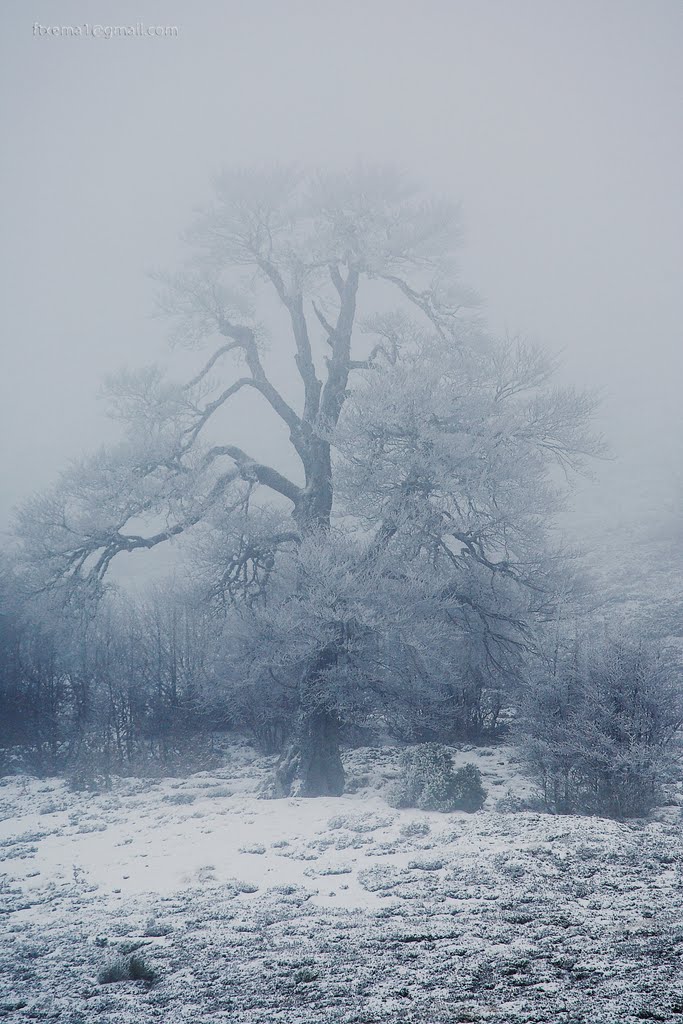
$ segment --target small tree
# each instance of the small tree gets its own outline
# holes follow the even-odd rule
[[[672,746],[683,719],[683,699],[679,669],[663,650],[619,637],[599,640],[589,638],[577,643],[561,658],[555,673],[542,676],[530,685],[525,698],[522,717],[522,750],[531,775],[537,780],[548,808],[559,813],[590,813],[620,818],[644,815],[655,805],[661,794],[660,786],[670,775]]]

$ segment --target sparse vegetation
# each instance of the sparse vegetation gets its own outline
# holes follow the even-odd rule
[[[413,822],[408,822],[401,826],[400,833],[403,837],[409,838],[414,837],[422,837],[428,835],[432,829],[427,821],[411,821]]]
[[[144,935],[148,937],[164,937],[172,933],[173,929],[172,925],[158,921],[155,917],[150,917],[147,921],[144,932]]]
[[[215,799],[223,799],[231,797],[233,795],[231,790],[224,786],[215,786],[204,793],[204,798]]]
[[[304,967],[295,971],[293,979],[295,984],[309,984],[319,979],[320,975],[318,972],[309,967]]]
[[[113,785],[110,773],[95,760],[85,757],[67,771],[66,778],[68,788],[73,792],[84,792],[99,793],[109,791]]]
[[[255,783],[268,773],[270,761],[245,750],[220,777],[236,795],[208,808],[207,818],[183,820],[184,841],[171,854],[179,882],[170,894],[152,866],[169,855],[168,835],[178,833],[178,817],[163,812],[165,789],[131,781],[115,784],[134,798],[113,803],[103,841],[109,843],[108,875],[100,878],[87,861],[92,832],[78,833],[69,818],[85,826],[110,798],[70,794],[59,781],[11,780],[1,791],[9,812],[18,819],[59,790],[69,812],[40,832],[26,830],[0,843],[8,884],[0,887],[10,927],[0,930],[0,962],[12,988],[0,1000],[26,1002],[35,1015],[43,1002],[58,997],[67,1019],[88,1024],[104,1012],[130,1020],[130,1001],[160,993],[153,1005],[170,1024],[190,1018],[209,1021],[218,1013],[262,1024],[282,1010],[282,999],[301,1000],[312,1023],[334,1015],[342,991],[345,1011],[361,1020],[371,1000],[378,1024],[392,1024],[409,1008],[417,1020],[448,1020],[455,1015],[440,1004],[443,974],[465,1008],[475,1001],[480,1018],[502,1024],[496,1008],[524,994],[526,1015],[545,1023],[570,1013],[580,1020],[600,1005],[604,1021],[630,1020],[631,1006],[650,1006],[664,1021],[670,1019],[679,983],[662,971],[662,956],[680,945],[681,892],[675,867],[683,855],[677,807],[668,808],[669,821],[630,826],[589,817],[489,813],[427,820],[418,810],[388,811],[379,790],[335,801],[262,804]],[[525,787],[511,746],[458,752],[456,765],[476,762],[495,795]],[[52,872],[30,873],[25,858],[40,858],[57,837],[74,851],[75,877],[56,887]],[[399,750],[375,747],[344,752],[350,771],[383,779],[395,771]],[[267,819],[274,832],[259,858],[238,851],[255,847]],[[98,997],[83,981],[84,970],[101,981]],[[600,964],[613,962],[616,949],[624,970],[604,973]],[[91,937],[83,942],[84,907]],[[31,908],[33,913],[13,920],[14,911]],[[83,991],[92,993],[83,1013]],[[165,984],[152,986],[156,973]]]
[[[195,800],[195,794],[182,792],[175,792],[177,793],[168,794],[163,798],[165,802],[177,805],[187,805],[192,804]]]
[[[127,957],[123,956],[102,968],[98,975],[98,981],[102,986],[127,981],[144,981],[150,984],[154,983],[157,977],[155,972],[138,954]]]

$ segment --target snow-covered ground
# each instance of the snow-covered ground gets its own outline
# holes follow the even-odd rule
[[[347,774],[356,792],[337,799],[261,801],[257,790],[273,764],[243,743],[234,743],[221,770],[161,781],[119,779],[103,794],[72,793],[62,780],[0,779],[0,1015],[13,1021],[114,1022],[346,1022],[574,1022],[683,1021],[683,845],[678,807],[665,808],[653,821],[622,824],[604,820],[504,810],[506,794],[524,790],[509,747],[457,751],[455,763],[478,763],[489,791],[486,808],[474,815],[390,809],[382,793],[396,770],[397,750],[364,748],[345,755]],[[141,956],[158,980],[99,984],[101,970],[133,954]]]

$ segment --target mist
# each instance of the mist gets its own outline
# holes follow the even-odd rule
[[[399,1024],[682,1020],[683,820],[683,402],[683,6],[679,0],[208,0],[6,1],[0,14],[2,370],[0,377],[0,921],[0,1017],[80,1022]]]
[[[308,3],[209,4],[190,10],[183,4],[54,5],[6,5],[2,41],[4,343],[1,408],[3,445],[2,522],[8,524],[12,506],[51,483],[66,462],[116,435],[98,398],[104,373],[165,358],[165,323],[150,317],[155,298],[149,271],[173,268],[183,253],[178,239],[222,166],[288,162],[314,167],[346,167],[358,161],[396,163],[432,190],[461,202],[465,229],[461,278],[481,295],[492,327],[540,342],[561,356],[565,379],[601,391],[601,424],[616,460],[597,467],[598,482],[582,491],[581,509],[605,518],[665,513],[680,498],[680,413],[683,207],[680,201],[682,78],[680,48],[683,13],[679,3],[521,3],[429,2],[418,9],[404,2],[351,5],[343,17],[336,5]],[[157,38],[40,36],[34,26],[91,23],[177,26],[177,36]]]

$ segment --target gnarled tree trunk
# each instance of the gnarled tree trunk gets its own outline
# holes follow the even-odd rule
[[[305,668],[300,687],[300,709],[296,731],[291,743],[285,750],[277,766],[273,786],[273,796],[338,796],[343,793],[345,779],[339,744],[341,723],[338,712],[330,698],[328,674],[337,666],[340,650],[340,641],[334,640],[325,646],[313,663]]]
[[[286,749],[277,766],[272,794],[277,797],[290,796],[312,797],[321,796],[338,796],[343,793],[345,778],[339,747],[340,719],[333,709],[319,708],[303,709],[294,742]]]

